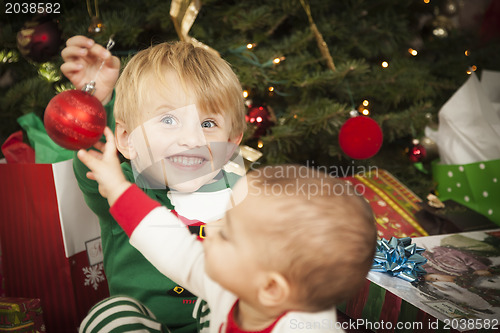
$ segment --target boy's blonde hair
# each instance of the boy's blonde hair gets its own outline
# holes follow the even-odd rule
[[[353,186],[341,180],[303,166],[293,165],[265,167],[269,170],[252,171],[247,176],[247,181],[255,188],[260,188],[259,194],[272,194],[264,200],[271,200],[275,208],[271,216],[269,216],[262,232],[266,238],[260,246],[263,250],[262,263],[270,269],[276,270],[286,278],[291,286],[293,299],[308,310],[313,312],[327,309],[339,304],[355,294],[364,283],[366,276],[372,265],[376,241],[376,229],[374,216],[370,206],[360,194],[356,193]],[[278,188],[282,190],[281,195],[276,195]]]
[[[228,63],[219,56],[209,51],[186,42],[167,42],[152,46],[137,53],[128,63],[117,81],[114,113],[115,119],[123,122],[127,130],[131,131],[143,123],[145,115],[140,113],[140,106],[148,98],[151,91],[155,89],[162,94],[162,88],[168,88],[167,74],[172,73],[177,75],[182,86],[187,95],[194,97],[198,108],[204,112],[225,115],[229,115],[231,129],[230,136],[234,137],[242,133],[246,127],[245,116],[245,109],[240,82]]]

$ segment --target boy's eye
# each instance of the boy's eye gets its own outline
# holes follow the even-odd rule
[[[218,125],[214,122],[216,121],[210,120],[206,120],[202,122],[201,125],[202,128],[211,128],[216,126]]]
[[[166,115],[168,116],[163,117],[161,120],[162,123],[169,125],[175,125],[177,124],[176,119],[172,116]]]

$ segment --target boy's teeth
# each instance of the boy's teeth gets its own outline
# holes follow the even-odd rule
[[[203,162],[203,159],[198,157],[175,156],[174,156],[169,158],[172,162],[186,166],[188,166],[200,164]]]

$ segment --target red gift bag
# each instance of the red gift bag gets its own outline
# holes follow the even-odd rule
[[[100,243],[100,231],[97,217],[86,205],[73,173],[71,160],[52,164],[0,164],[0,239],[6,295],[12,297],[39,298],[42,304],[44,320],[48,332],[75,332],[81,321],[93,305],[109,295],[107,283],[104,275],[102,263],[102,251]]]

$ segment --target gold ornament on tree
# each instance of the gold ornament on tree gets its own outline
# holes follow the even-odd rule
[[[312,30],[314,34],[319,48],[322,55],[325,59],[327,63],[328,68],[333,71],[337,71],[334,64],[333,59],[330,53],[327,45],[322,35],[318,29],[312,17],[309,3],[305,0],[300,0],[301,4],[305,11],[309,21]]]
[[[96,36],[100,34],[104,29],[104,25],[102,21],[99,16],[98,1],[99,0],[94,0],[94,7],[95,15],[93,12],[91,7],[90,0],[86,0],[88,13],[91,19],[91,22],[88,28],[88,32],[93,35]]]
[[[171,5],[170,11],[170,15],[177,33],[181,41],[189,42],[198,47],[203,48],[218,55],[218,52],[206,45],[200,42],[193,37],[189,36],[188,34],[198,14],[201,7],[201,3],[200,0],[172,0]]]

